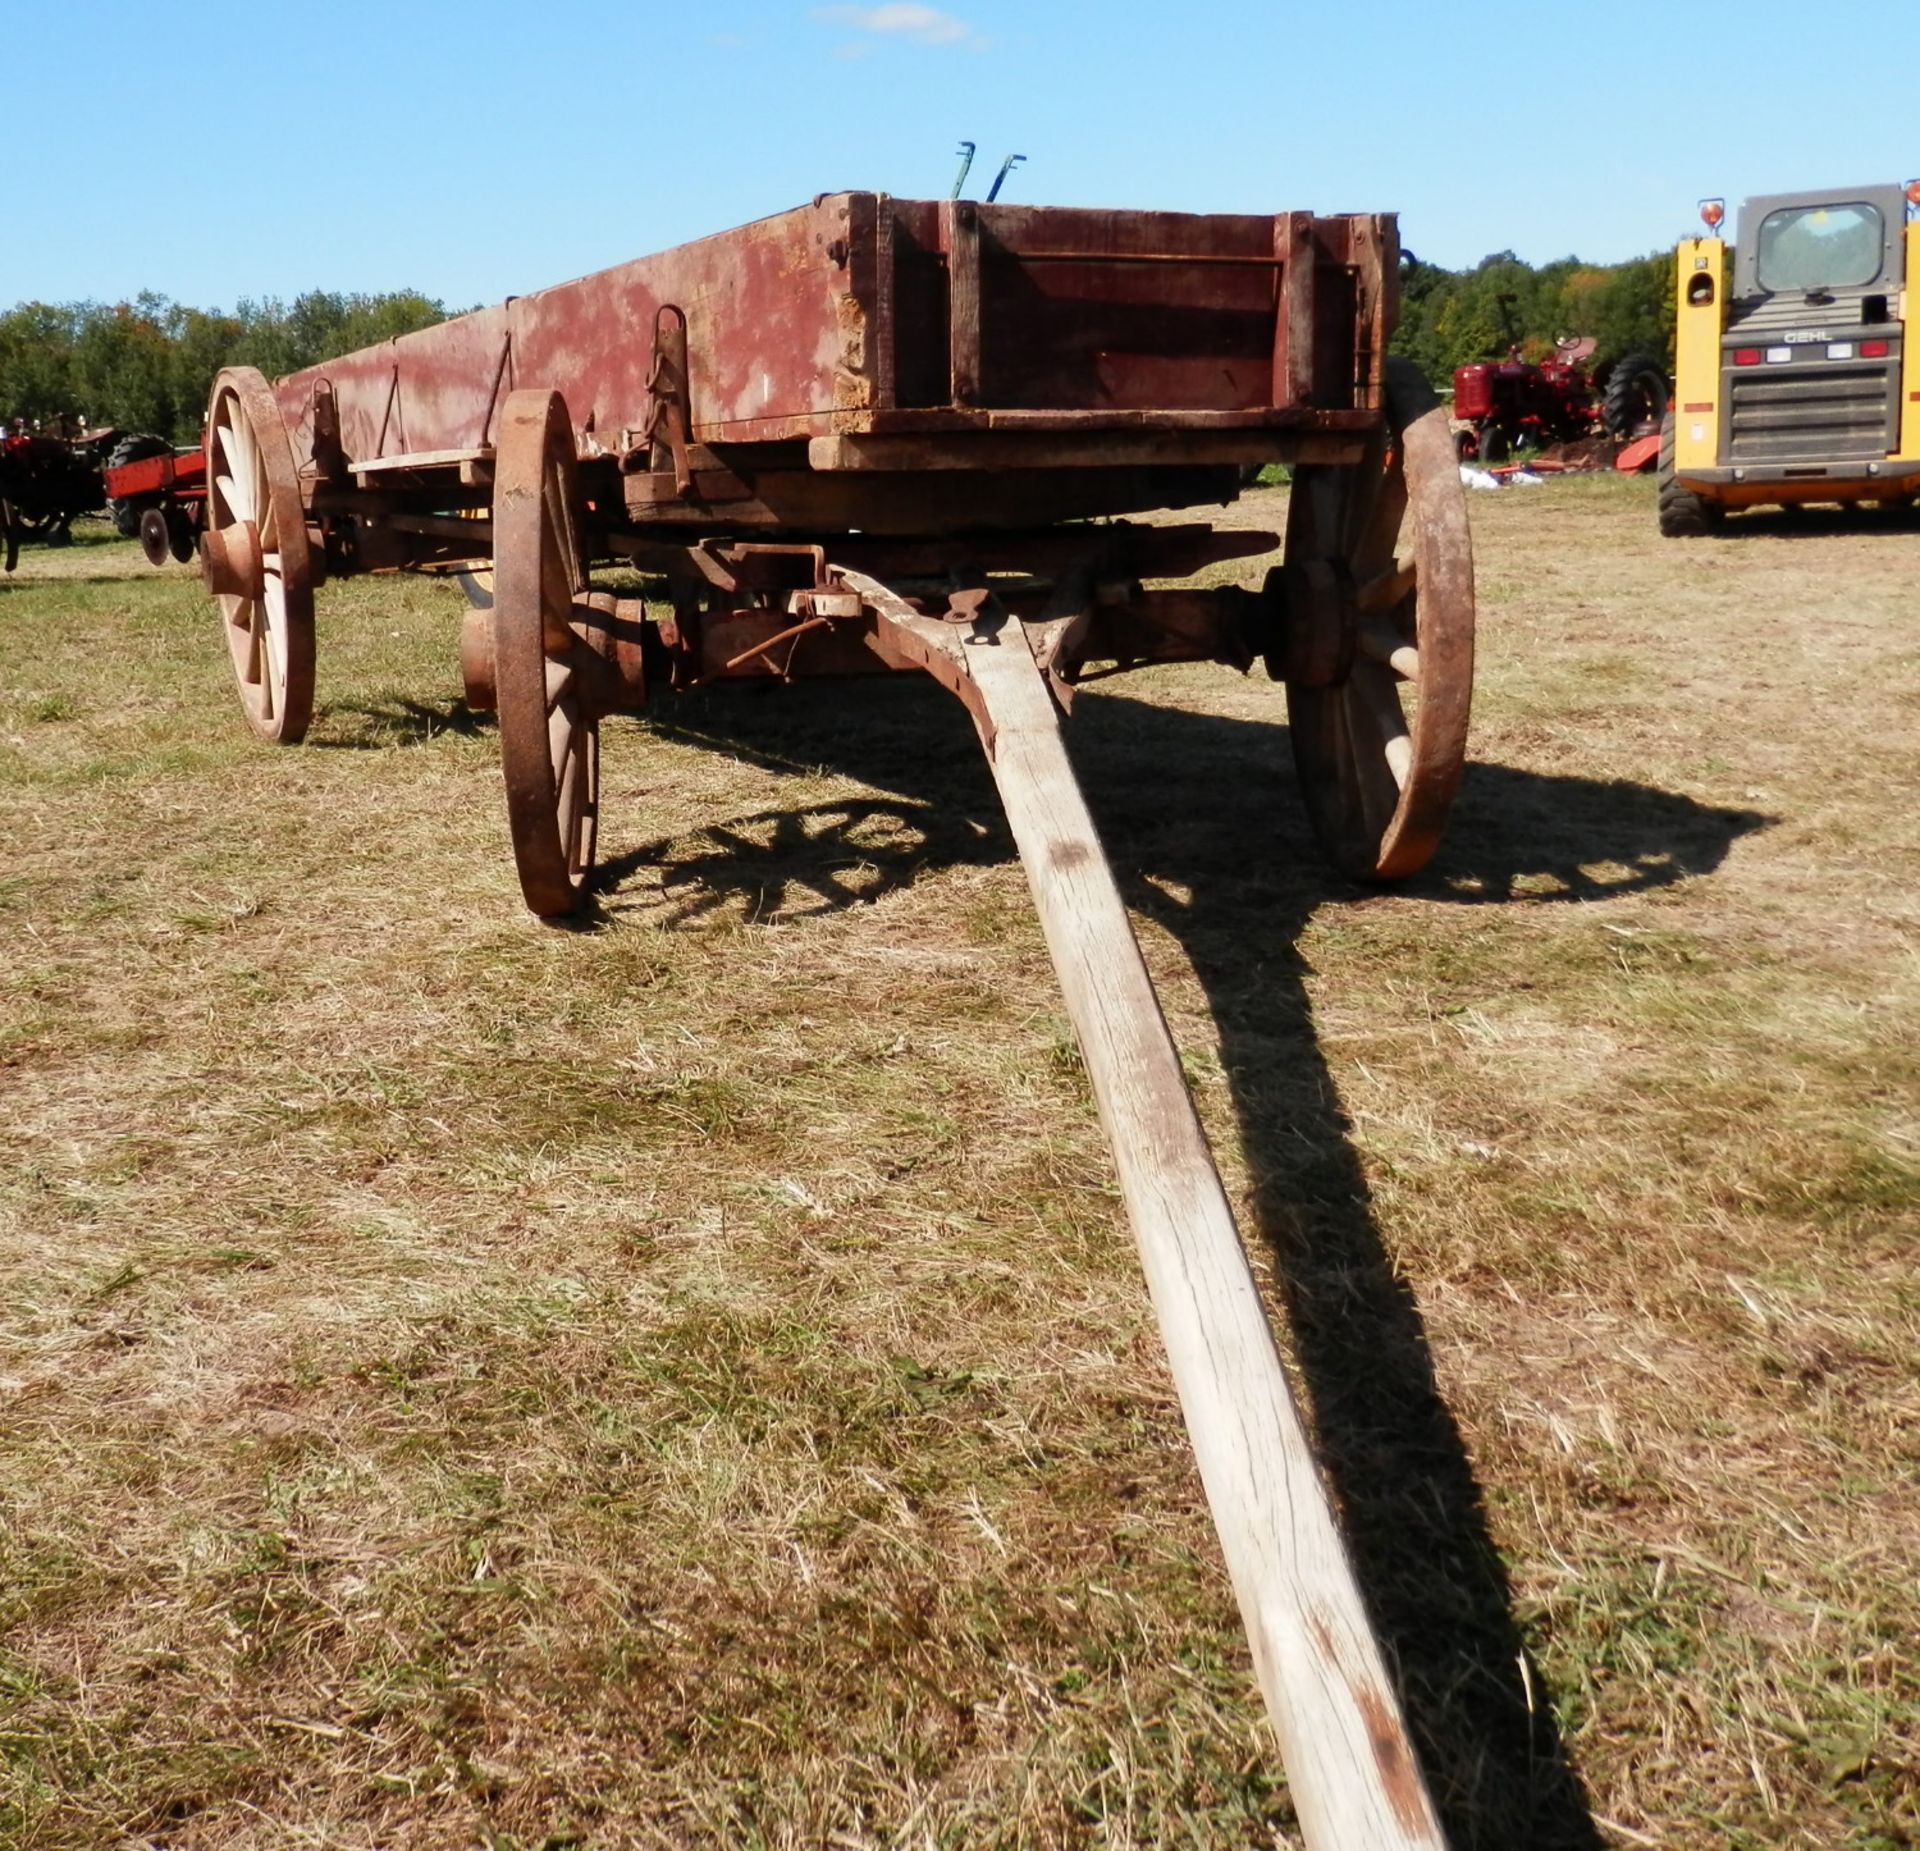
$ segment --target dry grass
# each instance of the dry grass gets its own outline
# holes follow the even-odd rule
[[[329,588],[314,742],[277,756],[244,738],[191,574],[148,574],[127,546],[26,555],[0,596],[0,1138],[0,1841],[23,1846],[1271,1845],[1290,1821],[1090,1107],[976,747],[946,697],[907,684],[694,704],[668,730],[608,729],[607,881],[595,931],[546,932],[517,912],[487,731],[451,702],[453,592],[421,581]],[[1916,1390],[1916,832],[1908,805],[1920,534],[1835,526],[1680,548],[1654,540],[1646,485],[1599,480],[1475,501],[1485,616],[1477,761],[1442,863],[1405,895],[1344,891],[1309,856],[1272,687],[1195,669],[1083,697],[1076,750],[1291,1348],[1442,1801],[1463,1845],[1895,1847],[1920,1837],[1920,1390]]]

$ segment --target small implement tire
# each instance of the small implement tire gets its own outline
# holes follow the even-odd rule
[[[166,509],[158,506],[149,506],[138,516],[137,531],[142,552],[149,565],[159,567],[168,563],[173,554]]]
[[[1724,518],[1724,510],[1679,483],[1675,475],[1675,440],[1673,416],[1669,413],[1663,417],[1660,430],[1657,501],[1659,533],[1667,538],[1703,538],[1719,528]]]

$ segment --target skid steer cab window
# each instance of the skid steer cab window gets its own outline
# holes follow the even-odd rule
[[[1874,282],[1880,271],[1884,226],[1881,212],[1871,204],[1861,202],[1790,207],[1774,211],[1763,220],[1758,235],[1757,280],[1769,292],[1854,287]]]

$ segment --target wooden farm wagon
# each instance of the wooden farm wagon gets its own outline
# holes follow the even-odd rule
[[[1473,590],[1466,516],[1446,421],[1416,375],[1387,358],[1400,260],[1390,215],[1214,216],[918,202],[850,192],[271,381],[240,368],[219,375],[210,405],[204,565],[250,722],[265,738],[291,744],[309,725],[315,686],[314,594],[329,576],[436,565],[491,569],[459,647],[468,704],[497,712],[513,853],[528,906],[545,917],[572,912],[590,876],[599,821],[599,721],[704,683],[924,671],[965,702],[986,748],[1086,1060],[1298,1812],[1310,1845],[1381,1851],[1443,1842],[1172,1045],[1062,743],[1059,721],[1079,681],[1153,663],[1216,662],[1282,680],[1301,789],[1319,842],[1346,874],[1384,880],[1419,869],[1436,847],[1461,771],[1471,687]],[[1285,536],[1126,515],[1222,505],[1265,463],[1292,470]],[[1278,550],[1259,591],[1194,583],[1209,567]],[[608,567],[665,585],[652,602],[593,586]]]

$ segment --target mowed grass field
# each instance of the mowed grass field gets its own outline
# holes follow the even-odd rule
[[[307,746],[276,752],[246,734],[198,579],[97,541],[24,556],[0,603],[0,1842],[13,1847],[1264,1846],[1298,1842],[1082,1073],[979,753],[956,702],[908,682],[709,698],[604,730],[603,880],[587,930],[543,929],[519,909],[491,733],[457,702],[457,593],[427,580],[351,582],[321,594],[320,712]],[[1920,1842],[1920,824],[1920,529],[1808,519],[1687,546],[1654,537],[1650,483],[1597,478],[1473,499],[1483,615],[1474,763],[1437,865],[1401,892],[1356,891],[1316,860],[1297,798],[1278,688],[1219,669],[1165,670],[1085,692],[1070,736],[1300,1385],[1437,1796],[1461,1847],[1899,1847]],[[1279,526],[1280,490],[1243,512]]]

